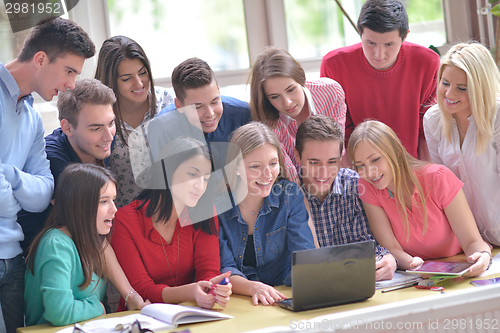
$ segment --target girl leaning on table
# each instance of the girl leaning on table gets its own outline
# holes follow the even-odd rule
[[[116,260],[108,241],[116,209],[113,201],[116,195],[116,181],[109,171],[101,167],[89,164],[71,164],[61,173],[55,192],[53,209],[42,231],[38,234],[30,248],[27,258],[27,270],[25,276],[25,317],[26,325],[35,325],[49,322],[56,326],[69,324],[93,318],[106,313],[102,302],[106,291],[106,282],[108,278],[123,291],[123,297],[129,291],[129,310],[139,309],[148,304],[138,294],[134,293]]]
[[[349,155],[360,177],[359,184],[359,193],[372,231],[378,243],[389,250],[398,260],[400,269],[416,268],[424,260],[452,256],[464,251],[468,262],[475,262],[464,276],[478,276],[488,268],[491,258],[490,246],[482,240],[462,189],[463,184],[449,169],[442,165],[430,164],[417,160],[407,153],[394,132],[386,125],[377,121],[365,121],[357,126],[350,138],[348,146]]]
[[[223,285],[219,284],[228,274],[220,274],[220,260],[218,240],[218,219],[215,213],[211,189],[211,163],[207,146],[192,138],[181,137],[172,141],[165,147],[156,163],[148,170],[148,183],[135,201],[117,211],[115,221],[115,228],[111,242],[119,262],[131,284],[139,294],[154,303],[179,303],[194,300],[200,307],[211,309],[216,303],[225,308],[231,294],[231,284]],[[124,310],[123,298],[117,310]]]
[[[228,189],[237,205],[219,215],[220,227],[221,272],[231,272],[230,278],[234,293],[251,296],[254,305],[262,304],[269,305],[287,297],[272,287],[291,284],[291,255],[293,251],[314,248],[313,236],[308,225],[308,214],[304,204],[304,197],[297,184],[286,180],[286,171],[282,163],[282,159],[280,143],[269,127],[259,122],[252,122],[237,129],[232,135],[228,152],[227,167]]]
[[[500,107],[500,75],[496,64],[489,50],[479,43],[463,43],[453,46],[443,58],[438,73],[437,97],[438,103],[426,112],[423,123],[427,142],[432,161],[447,166],[464,184],[463,190],[482,236],[489,243],[500,246],[500,118],[498,111]]]
[[[95,78],[114,90],[117,100],[113,107],[116,118],[116,134],[109,162],[110,169],[120,176],[118,182],[116,206],[119,208],[131,202],[143,190],[137,185],[133,175],[130,154],[136,154],[136,152],[130,152],[128,142],[130,132],[136,130],[147,135],[147,128],[146,123],[157,115],[160,110],[175,100],[173,90],[154,86],[154,83],[149,61],[142,47],[132,39],[124,36],[114,36],[104,41],[99,53],[98,61]],[[138,157],[133,160],[143,160]]]

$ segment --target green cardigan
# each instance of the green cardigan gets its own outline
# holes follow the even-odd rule
[[[25,320],[27,326],[41,324],[49,322],[56,326],[66,325],[96,317],[104,313],[101,303],[105,296],[107,283],[102,278],[97,285],[98,278],[95,273],[89,286],[83,290],[78,287],[84,280],[82,265],[75,245],[71,238],[58,229],[51,229],[41,238],[36,255],[33,275],[27,268],[25,275]]]

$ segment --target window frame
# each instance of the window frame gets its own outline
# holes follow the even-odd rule
[[[250,64],[253,64],[256,58],[263,48],[269,45],[274,45],[288,50],[284,0],[242,0],[244,4],[245,16]],[[110,37],[110,32],[108,16],[107,0],[93,0],[91,1],[79,1],[78,5],[69,13],[69,17],[87,31],[95,44],[97,53],[104,40]],[[447,39],[447,43],[438,48],[442,55],[449,49],[450,45],[459,41],[467,41],[473,39],[473,32],[471,8],[468,0],[442,0]],[[221,87],[230,85],[247,83],[250,69],[241,69],[228,71],[217,71],[216,76]],[[301,64],[306,72],[319,72],[321,57],[309,59],[299,59]],[[93,77],[97,60],[97,56],[87,60],[82,73],[81,77]],[[156,85],[171,87],[171,82],[170,78],[155,77]]]

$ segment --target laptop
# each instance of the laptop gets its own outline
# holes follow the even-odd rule
[[[296,251],[292,254],[292,289],[293,297],[276,303],[280,306],[293,311],[301,311],[366,300],[374,295],[375,291],[375,241],[364,241],[354,243],[308,250]]]

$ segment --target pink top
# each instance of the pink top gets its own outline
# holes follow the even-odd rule
[[[396,200],[391,197],[387,189],[379,190],[365,180],[360,178],[358,183],[360,198],[369,204],[383,208],[389,219],[396,238],[405,252],[411,255],[420,257],[424,260],[452,256],[462,252],[462,248],[453,231],[444,212],[444,210],[456,196],[463,184],[449,169],[442,165],[430,164],[415,172],[420,182],[426,198],[426,206],[428,219],[426,233],[422,236],[423,226],[423,217],[420,210],[421,205],[414,206],[412,210],[406,209],[410,229],[408,242],[406,236],[405,228],[398,210]],[[413,200],[420,202],[416,188],[413,195]]]
[[[339,123],[344,132],[346,117],[345,95],[341,86],[334,80],[327,78],[320,78],[315,80],[306,81],[304,89],[307,98],[306,102],[308,103],[310,115],[314,115],[319,114],[331,117]],[[296,121],[287,115],[280,113],[278,122],[273,131],[277,137],[281,144],[288,179],[299,184],[299,179],[297,173],[298,164],[295,160],[294,153],[295,143],[298,126]]]

